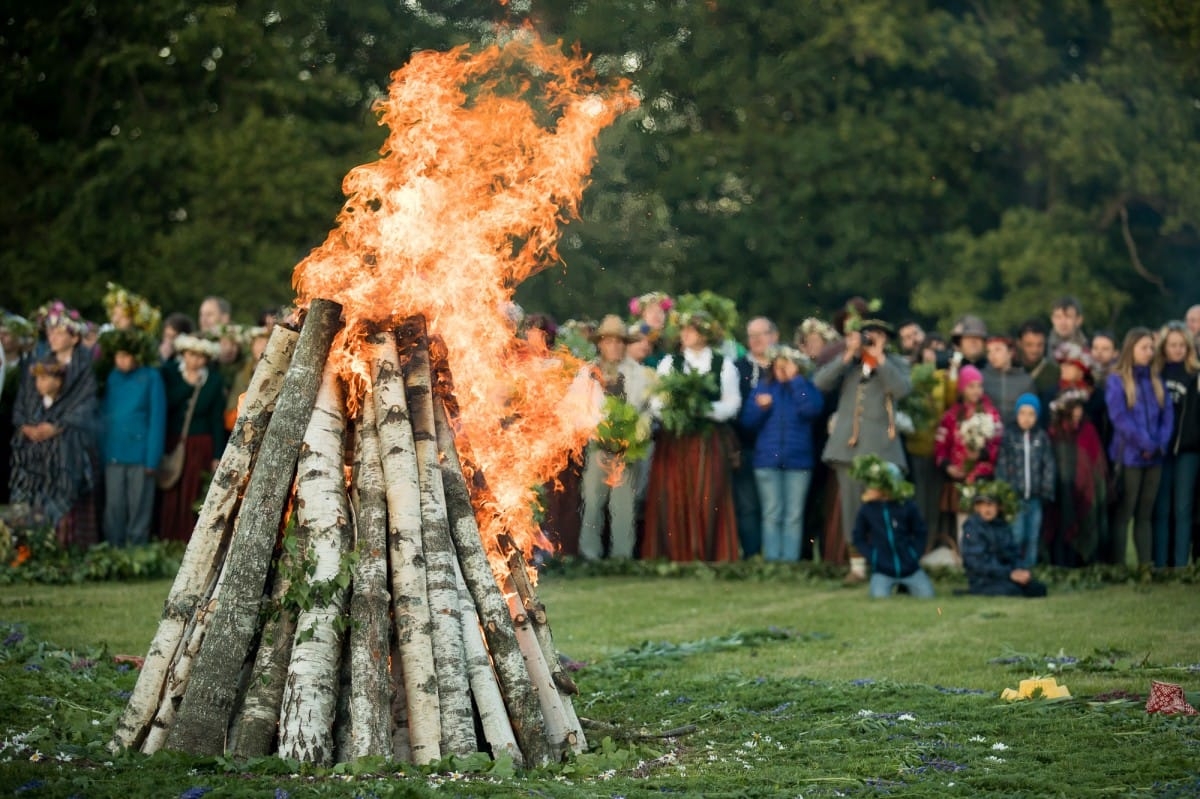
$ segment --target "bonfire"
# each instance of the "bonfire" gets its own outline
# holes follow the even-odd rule
[[[560,665],[529,561],[536,548],[551,548],[534,521],[534,488],[559,472],[592,432],[565,399],[579,364],[518,339],[508,312],[516,284],[555,261],[560,222],[574,215],[593,160],[597,133],[635,102],[626,83],[605,87],[580,56],[567,56],[523,30],[484,51],[421,52],[397,73],[378,111],[390,131],[379,160],[353,169],[343,182],[347,200],[329,238],[297,266],[293,277],[303,324],[276,327],[252,381],[112,746],[247,756],[270,754],[323,764],[376,755],[420,764],[481,751],[533,766],[587,746],[570,698],[576,687]]]

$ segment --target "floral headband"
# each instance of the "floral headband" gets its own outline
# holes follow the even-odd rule
[[[804,320],[799,327],[799,331],[802,337],[806,338],[810,335],[817,334],[826,342],[832,342],[837,340],[839,336],[835,328],[830,324],[820,319],[811,317]]]
[[[35,313],[35,319],[39,327],[46,329],[54,327],[64,327],[74,334],[81,336],[86,332],[87,326],[80,313],[76,310],[67,306],[60,300],[56,299],[40,307]]]
[[[161,323],[161,312],[150,303],[147,299],[112,282],[108,282],[104,302],[106,310],[111,314],[114,308],[120,307],[124,309],[134,327],[138,328],[154,335],[158,334]]]
[[[659,305],[663,311],[668,311],[673,307],[674,303],[671,297],[665,293],[656,291],[647,293],[631,299],[629,305],[630,312],[635,316],[640,316],[647,307],[651,305]]]

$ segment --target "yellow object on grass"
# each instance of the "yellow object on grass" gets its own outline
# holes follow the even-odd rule
[[[1059,698],[1070,698],[1071,695],[1066,685],[1058,685],[1054,677],[1021,680],[1017,691],[1007,687],[1001,694],[1001,698],[1007,701],[1038,698],[1054,699]]]

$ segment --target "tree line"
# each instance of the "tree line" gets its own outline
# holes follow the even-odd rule
[[[600,73],[633,80],[643,104],[605,132],[579,220],[566,225],[558,263],[519,288],[521,305],[561,316],[600,316],[645,290],[719,290],[746,311],[790,324],[860,293],[878,297],[893,314],[912,314],[944,327],[965,308],[980,312],[995,326],[1011,326],[1061,293],[1077,295],[1093,323],[1118,326],[1178,315],[1200,297],[1194,277],[1200,255],[1200,7],[1178,0],[889,1],[539,0],[503,5],[475,0],[393,3],[274,0],[183,4],[170,1],[44,4],[18,0],[0,23],[0,266],[6,307],[26,311],[54,295],[96,312],[108,280],[129,286],[170,310],[194,308],[207,293],[255,299],[245,309],[288,299],[293,265],[325,237],[341,204],[340,179],[352,165],[372,160],[383,138],[370,105],[415,50],[490,42],[498,25],[530,23],[546,38],[578,43]]]

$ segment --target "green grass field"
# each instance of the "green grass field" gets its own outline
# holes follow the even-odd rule
[[[1195,717],[1147,715],[1143,703],[1152,679],[1179,683],[1200,700],[1200,587],[1193,583],[1133,583],[1080,591],[1063,587],[1043,601],[953,596],[954,582],[940,582],[938,599],[870,601],[864,589],[845,589],[832,580],[703,577],[591,576],[552,573],[539,586],[561,653],[587,664],[579,673],[578,714],[592,721],[592,752],[567,764],[508,778],[497,774],[424,774],[375,763],[357,776],[320,773],[313,780],[281,774],[278,765],[124,755],[103,766],[102,749],[135,675],[115,672],[103,655],[145,653],[171,582],[0,587],[0,621],[24,623],[27,642],[0,656],[0,797],[39,781],[20,796],[129,796],[128,784],[144,795],[180,796],[190,788],[212,788],[211,796],[644,796],[670,794],[714,796],[1192,796],[1200,794],[1200,724]],[[1052,674],[1072,691],[1072,700],[1003,703],[998,692],[1033,674]],[[99,662],[93,669],[50,668],[77,660],[28,645],[34,639],[88,654]],[[33,741],[46,759],[36,763],[12,740],[37,728]],[[690,732],[667,740],[653,734],[681,726]]]

